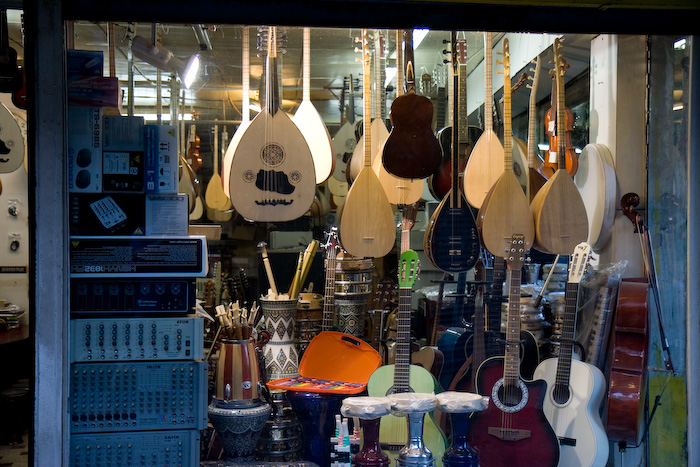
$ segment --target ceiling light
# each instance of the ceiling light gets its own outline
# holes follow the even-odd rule
[[[418,48],[421,43],[425,38],[429,32],[429,29],[414,29],[413,32],[413,46],[414,50]]]
[[[191,86],[198,74],[200,62],[198,55],[191,56],[187,63],[177,57],[167,48],[161,45],[155,45],[147,39],[142,36],[135,36],[132,41],[132,51],[134,56],[166,72],[177,72],[187,89]]]
[[[685,49],[686,44],[686,40],[687,39],[683,38],[675,42],[674,43],[674,49],[677,50],[681,50]]]

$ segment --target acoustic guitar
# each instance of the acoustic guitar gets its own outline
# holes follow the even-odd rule
[[[330,135],[325,124],[310,98],[310,28],[306,27],[303,30],[303,61],[302,65],[303,95],[302,101],[292,119],[299,129],[307,142],[313,158],[317,184],[323,183],[333,171],[334,158]]]
[[[424,181],[421,179],[408,179],[395,176],[387,171],[382,162],[382,154],[385,140],[382,145],[373,158],[372,164],[372,168],[385,191],[391,204],[401,206],[410,205],[418,201],[422,196],[424,188]],[[376,115],[380,115],[384,122],[385,104],[383,97],[385,94],[383,85],[384,67],[384,46],[383,37],[380,36],[375,47],[375,60],[380,62],[380,66],[375,66],[375,97]],[[403,90],[403,83],[402,74],[397,73],[397,96]],[[397,47],[397,61],[398,67],[402,67],[401,60],[402,55]]]
[[[452,165],[451,175],[452,179],[451,188],[432,215],[424,236],[424,250],[430,262],[436,267],[447,272],[463,272],[473,268],[479,258],[480,246],[480,241],[476,223],[471,210],[459,186],[459,138],[460,130],[456,125],[452,134],[453,138]],[[453,58],[453,81],[456,90],[460,78],[457,70],[456,46]],[[451,38],[456,42],[456,35],[454,31]],[[456,116],[459,109],[455,108],[454,112]],[[454,99],[456,105],[461,99]]]
[[[565,138],[557,138],[559,163],[557,171],[542,187],[537,193],[530,204],[530,208],[535,224],[535,248],[545,253],[567,255],[571,253],[579,243],[584,242],[588,236],[588,223],[586,210],[579,192],[571,176],[566,168],[565,153]],[[555,71],[557,86],[557,117],[558,134],[564,134],[564,119],[560,118],[563,114],[565,93],[563,77],[564,71],[561,51],[562,47],[558,37],[554,41],[555,63]]]
[[[439,168],[441,161],[440,148],[432,129],[433,113],[433,105],[429,98],[416,93],[414,68],[413,43],[413,29],[406,29],[404,34],[406,74],[405,93],[394,100],[391,105],[390,116],[392,127],[383,149],[382,160],[384,166],[388,172],[398,177],[407,178],[426,178],[435,172]]]
[[[277,71],[277,51],[276,28],[271,26],[268,39],[266,107],[253,119],[243,135],[235,151],[231,165],[229,185],[230,196],[235,210],[246,219],[263,222],[281,222],[297,219],[308,211],[313,201],[315,193],[315,171],[313,157],[303,136],[297,127],[279,105],[279,91]]]
[[[527,149],[528,171],[528,181],[526,194],[530,203],[535,195],[547,180],[542,173],[542,166],[544,162],[539,155],[537,149],[536,119],[537,91],[539,78],[541,70],[541,59],[538,55],[535,62],[535,68],[529,68],[532,73],[531,83],[526,85],[530,89],[530,93],[528,109],[528,132]]]
[[[475,145],[468,160],[464,171],[463,186],[466,199],[474,208],[480,208],[488,192],[503,172],[504,149],[493,127],[492,64],[492,32],[486,32],[484,50],[485,86],[484,121],[484,130]]]
[[[242,92],[241,115],[241,121],[234,133],[226,149],[222,166],[222,184],[226,195],[230,197],[230,169],[234,154],[242,137],[250,124],[250,96],[249,98],[250,89],[249,80],[250,82],[249,37],[249,27],[243,27],[242,44]]]
[[[477,224],[481,231],[481,238],[486,249],[496,256],[503,257],[510,247],[510,237],[514,232],[523,236],[526,245],[528,249],[534,238],[534,228],[527,198],[513,171],[512,160],[511,101],[510,71],[509,56],[509,43],[507,37],[503,42],[504,108],[504,143],[503,147],[504,169],[495,184],[491,187],[482,204],[477,217]]]
[[[519,370],[520,326],[520,290],[521,270],[525,262],[526,242],[522,234],[513,234],[508,252],[507,266],[510,273],[505,356],[488,358],[477,371],[477,388],[480,394],[489,394],[492,400],[486,410],[474,413],[470,421],[469,444],[477,453],[480,465],[487,466],[556,466],[559,459],[559,449],[557,437],[546,418],[542,409],[547,384],[541,380],[526,382],[521,378]]]
[[[364,166],[353,183],[346,198],[342,211],[339,229],[342,245],[351,255],[359,257],[381,257],[390,252],[394,243],[396,229],[393,212],[385,192],[370,165],[372,152],[370,121],[370,73],[369,36],[367,30],[363,29],[362,43],[364,80],[363,89],[364,123]]]
[[[395,364],[383,366],[374,371],[368,380],[367,391],[370,396],[381,397],[390,394],[407,392],[434,393],[436,384],[434,377],[422,367],[410,364],[411,294],[411,289],[415,281],[418,264],[418,257],[415,251],[408,249],[401,254],[398,277],[399,285],[399,306],[397,314],[397,327],[395,349]],[[406,445],[408,434],[406,418],[388,415],[381,418],[380,426],[379,441],[396,454]],[[423,430],[423,441],[437,459],[441,459],[446,447],[446,441],[442,432],[430,416],[425,418]]]
[[[588,363],[572,359],[575,334],[577,304],[579,285],[589,263],[591,248],[587,243],[580,243],[571,255],[565,294],[565,304],[559,354],[557,358],[550,358],[540,363],[535,371],[534,378],[545,380],[547,387],[543,408],[544,413],[560,441],[560,466],[606,466],[609,453],[609,443],[600,416],[600,409],[606,392],[606,381],[602,372],[596,367]]]

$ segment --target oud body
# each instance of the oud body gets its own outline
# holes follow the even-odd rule
[[[477,372],[477,385],[480,394],[490,395],[492,399],[485,411],[476,413],[470,421],[469,444],[476,452],[479,458],[479,465],[483,467],[500,466],[506,467],[557,466],[559,458],[559,450],[557,437],[546,418],[542,408],[546,392],[546,383],[541,380],[526,383],[521,378],[519,387],[501,386],[500,390],[494,387],[504,377],[504,357],[492,357],[484,362]],[[513,414],[498,408],[502,400],[508,411],[513,410]],[[519,407],[516,411],[514,406]]]

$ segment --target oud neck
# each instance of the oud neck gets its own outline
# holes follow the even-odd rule
[[[277,49],[276,28],[271,26],[269,30],[268,47],[268,53],[266,66],[267,70],[267,86],[266,105],[269,112],[274,115],[278,109],[279,105],[279,87],[277,69]]]
[[[555,384],[568,386],[570,377],[572,355],[573,351],[573,344],[575,336],[575,327],[577,303],[579,284],[574,282],[567,282],[565,290],[565,303],[560,347],[555,380]]]
[[[492,83],[492,32],[485,32],[484,55],[485,77],[485,94],[484,125],[484,132],[493,130],[493,106]]]
[[[511,86],[509,56],[509,43],[507,38],[503,40],[504,55],[503,70],[504,78],[504,89],[503,93],[504,101],[504,113],[503,117],[504,125],[504,149],[505,171],[513,171],[512,156],[512,143],[511,102]]]
[[[322,327],[322,331],[330,331],[333,327],[334,304],[335,286],[335,275],[337,262],[335,253],[335,249],[327,254],[326,263],[325,288]]]
[[[304,28],[303,31],[303,71],[302,69],[303,77],[303,101],[310,101],[310,28]]]
[[[521,269],[509,269],[510,279],[508,306],[506,332],[505,359],[504,368],[504,381],[505,385],[517,385],[519,378],[520,336],[520,305],[521,273]]]

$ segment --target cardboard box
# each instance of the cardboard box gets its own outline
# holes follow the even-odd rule
[[[148,193],[178,193],[178,148],[177,127],[169,125],[144,125],[145,150],[144,173],[144,191]]]
[[[117,151],[113,152],[107,151],[103,151],[102,172],[102,178],[103,192],[128,192],[143,193],[144,187],[144,154],[142,149],[138,151]]]
[[[103,123],[103,151],[144,151],[144,119],[140,117],[119,116],[105,115]]]
[[[146,194],[145,215],[146,234],[150,236],[187,236],[189,233],[189,206],[187,194]]]
[[[102,137],[103,133],[102,118],[102,110],[98,107],[82,107],[68,106],[68,134],[67,149],[69,169],[69,192],[100,192],[102,188]]]

